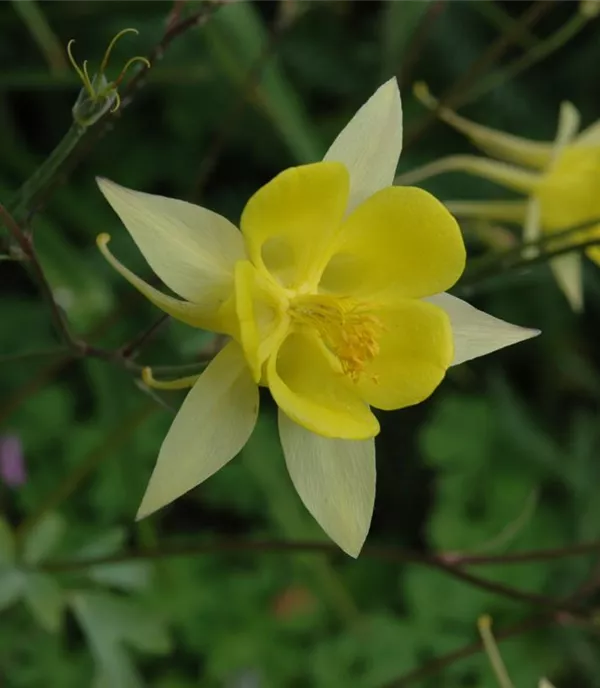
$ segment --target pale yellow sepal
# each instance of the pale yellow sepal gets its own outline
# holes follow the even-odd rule
[[[207,317],[205,309],[201,306],[174,298],[164,294],[147,283],[136,275],[115,258],[108,248],[111,237],[107,234],[102,234],[97,237],[97,245],[103,255],[116,271],[120,274],[152,303],[167,314],[189,325],[200,328],[213,329],[227,333],[215,320]]]
[[[583,302],[582,255],[577,251],[572,251],[552,258],[549,262],[550,267],[559,287],[565,296],[570,306],[575,313],[580,313],[583,309]]]
[[[165,506],[207,479],[237,455],[249,438],[255,425],[258,412],[259,400],[258,388],[253,381],[239,345],[230,341],[210,363],[189,393],[174,420],[161,448],[158,459],[137,515],[138,520]]]
[[[348,207],[349,212],[374,193],[392,184],[402,148],[402,107],[397,81],[395,77],[385,83],[366,101],[336,138],[324,157],[324,161],[337,161],[343,163],[350,172],[350,195]]]
[[[444,293],[425,299],[446,311],[450,318],[454,343],[454,358],[451,365],[456,365],[528,339],[540,334],[539,330],[520,327],[501,320],[479,310],[462,300],[447,293]]]
[[[152,269],[170,289],[185,299],[202,307],[208,315],[214,315],[231,293],[234,263],[246,257],[243,239],[236,227],[225,218],[207,209],[179,200],[131,190],[100,177],[97,181],[101,191],[121,220]]]
[[[369,529],[374,506],[376,474],[375,459],[375,444],[373,439],[354,441],[323,438],[296,424],[280,411],[279,416],[279,431],[286,462],[291,479],[305,506],[327,534],[344,551],[352,557],[357,557],[363,545]]]

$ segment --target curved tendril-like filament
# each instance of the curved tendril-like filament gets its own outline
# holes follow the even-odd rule
[[[114,82],[114,85],[117,86],[120,84],[130,66],[137,62],[141,62],[149,69],[151,65],[150,61],[146,58],[142,56],[136,56],[129,59]]]
[[[121,103],[121,98],[119,93],[117,89],[115,89],[115,101],[114,105],[110,108],[110,112],[111,114],[116,112],[119,108]]]
[[[124,35],[128,33],[133,33],[137,36],[139,34],[138,30],[130,27],[122,30],[112,39],[104,55],[100,68],[99,73],[103,74],[107,67],[110,56],[115,45],[120,38]]]
[[[90,81],[87,73],[86,60],[83,64],[84,68],[83,71],[78,65],[73,55],[72,50],[72,46],[75,42],[75,39],[71,39],[67,45],[67,49],[68,59],[83,83],[84,87],[91,97],[94,97],[94,92]]]
[[[83,71],[86,87],[92,98],[96,98],[96,95],[93,88],[91,79],[90,79],[87,67],[88,61],[84,59],[83,66]]]

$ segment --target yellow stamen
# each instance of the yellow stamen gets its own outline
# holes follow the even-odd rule
[[[296,298],[290,307],[292,317],[295,322],[317,331],[326,347],[334,354],[339,361],[344,374],[356,382],[367,366],[377,355],[380,349],[378,341],[383,331],[383,327],[379,319],[364,305],[351,300],[321,295],[310,295]]]
[[[156,380],[153,375],[152,371],[150,367],[145,367],[142,371],[142,380],[147,386],[155,389],[168,390],[178,390],[188,388],[193,386],[200,376],[200,374],[189,376],[167,381]]]

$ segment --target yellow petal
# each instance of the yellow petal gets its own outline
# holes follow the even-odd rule
[[[504,186],[509,189],[528,194],[536,188],[542,177],[539,173],[531,172],[509,164],[475,156],[463,155],[456,155],[447,157],[416,169],[396,177],[394,183],[398,185],[412,185],[439,174],[450,172],[463,172],[484,178]]]
[[[401,297],[420,297],[440,292],[454,284],[463,271],[465,264],[465,249],[460,230],[454,218],[440,202],[423,189],[406,187],[389,187],[372,196],[355,210],[343,225],[330,262],[325,271],[320,286],[324,290],[345,295],[367,296],[387,291]]]
[[[424,83],[417,83],[414,88],[415,96],[425,105],[432,110],[436,110],[436,115],[445,122],[468,137],[474,144],[487,154],[506,161],[541,169],[550,161],[552,150],[552,143],[538,142],[498,131],[475,123],[457,114],[445,106],[438,108],[439,101],[432,96]]]
[[[241,226],[251,260],[257,266],[265,269],[286,287],[297,287],[305,283],[317,281],[324,264],[332,238],[338,230],[346,209],[349,189],[349,178],[347,169],[339,162],[322,162],[291,168],[284,171],[256,192],[247,203],[242,215]]]
[[[324,438],[309,431],[295,423],[280,411],[279,416],[279,432],[287,466],[293,483],[305,506],[327,534],[350,556],[357,557],[362,547],[369,529],[374,505],[376,472],[375,461],[375,444],[373,439],[359,441]]]
[[[582,266],[582,257],[580,253],[576,251],[562,254],[550,260],[549,264],[559,287],[567,299],[574,313],[583,311],[583,289]]]
[[[453,357],[453,341],[449,318],[443,309],[423,301],[404,299],[389,307],[376,311],[375,315],[381,323],[383,331],[379,341],[379,352],[358,378],[357,388],[362,398],[372,406],[385,410],[397,409],[419,403],[430,396],[443,379]]]
[[[207,311],[212,309],[215,313],[231,293],[233,284],[233,270],[235,262],[245,257],[242,235],[228,220],[209,210],[178,200],[131,190],[104,179],[99,179],[98,183],[102,192],[125,226],[152,269],[169,288],[190,302],[198,303]]]
[[[525,328],[508,323],[479,310],[462,300],[449,294],[443,293],[431,297],[425,300],[444,309],[450,318],[454,347],[454,356],[451,365],[457,365],[466,361],[483,356],[510,345],[526,340],[539,334],[539,330]]]
[[[153,304],[172,317],[194,327],[225,333],[229,333],[231,329],[232,319],[225,316],[227,308],[222,308],[221,313],[215,315],[212,308],[207,310],[204,306],[179,300],[164,294],[141,279],[127,268],[113,256],[107,246],[111,236],[102,234],[97,237],[98,247],[106,259],[112,266],[118,272]]]
[[[286,304],[282,299],[283,290],[279,289],[248,261],[241,261],[237,264],[235,273],[236,311],[239,322],[240,340],[254,379],[257,384],[261,380],[263,364],[283,338],[289,324],[289,318],[286,314]]]
[[[231,341],[212,361],[189,393],[174,420],[161,448],[158,459],[136,518],[142,518],[170,503],[208,478],[238,454],[247,441],[255,425],[259,402],[258,388],[253,381],[238,344]]]
[[[392,184],[402,147],[402,109],[400,95],[396,78],[392,78],[380,87],[358,111],[334,141],[323,160],[343,162],[350,173],[350,189],[349,210],[351,210],[375,192]]]
[[[277,352],[267,361],[267,381],[274,399],[283,412],[294,421],[311,431],[326,437],[361,440],[373,437],[379,432],[379,423],[368,407],[359,397],[356,388],[339,370],[334,370],[333,364],[318,339],[307,333],[296,332],[287,337]]]

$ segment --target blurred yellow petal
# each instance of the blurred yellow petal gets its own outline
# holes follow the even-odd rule
[[[100,189],[129,232],[152,269],[169,288],[187,300],[199,304],[206,310],[217,311],[222,303],[230,296],[233,286],[233,268],[236,261],[245,258],[243,239],[239,231],[226,219],[211,211],[180,200],[134,191],[118,185],[105,179],[97,179]]]
[[[443,379],[453,359],[453,340],[449,317],[443,309],[423,301],[406,299],[375,312],[375,316],[382,324],[382,333],[378,341],[378,352],[357,378],[356,385],[362,399],[374,407],[385,410],[399,409],[419,403],[430,396]]]
[[[181,496],[207,479],[237,455],[247,441],[254,428],[258,412],[259,400],[258,388],[253,381],[239,345],[231,341],[211,362],[189,393],[174,420],[161,448],[158,459],[137,515],[138,519],[147,516]]]
[[[598,120],[579,133],[574,142],[574,145],[584,147],[600,146],[600,120]]]
[[[525,328],[510,324],[481,311],[462,300],[449,294],[441,293],[425,300],[445,310],[450,319],[454,344],[454,356],[451,365],[456,365],[539,335],[539,330]]]
[[[360,441],[325,438],[315,434],[295,423],[280,411],[279,416],[279,431],[286,462],[291,479],[305,506],[327,534],[350,556],[357,557],[363,545],[370,526],[374,503],[376,474],[374,439]]]
[[[504,186],[509,189],[525,193],[529,193],[534,190],[542,178],[541,174],[528,171],[512,165],[475,156],[463,155],[457,155],[443,158],[396,177],[394,183],[403,186],[415,184],[434,176],[444,173],[453,172],[463,172],[484,178]]]
[[[582,264],[582,255],[577,251],[572,251],[553,258],[548,262],[559,287],[567,299],[574,313],[583,311],[583,287]]]
[[[97,237],[97,244],[104,257],[112,266],[118,272],[143,295],[152,303],[167,314],[191,326],[228,334],[235,323],[232,318],[227,316],[227,304],[216,314],[211,306],[208,310],[205,306],[180,300],[164,294],[144,281],[132,272],[113,256],[107,246],[111,236],[102,234]]]
[[[248,261],[241,261],[237,264],[235,273],[236,309],[239,322],[240,338],[244,352],[256,384],[261,380],[263,364],[274,349],[281,341],[289,325],[289,317],[286,312],[287,304],[268,278]]]
[[[416,298],[437,293],[451,287],[463,272],[465,261],[465,249],[460,230],[454,218],[440,202],[423,189],[406,187],[388,187],[369,198],[348,217],[342,228],[331,260],[326,268],[320,285],[322,290],[338,294],[365,297],[386,292],[394,296]]]
[[[402,109],[400,95],[396,78],[392,78],[380,87],[358,111],[337,137],[325,155],[324,160],[342,162],[350,172],[350,195],[348,211],[350,211],[380,189],[392,185],[402,147]]]
[[[415,96],[428,108],[435,111],[439,118],[468,137],[474,144],[484,152],[494,157],[510,162],[534,168],[541,169],[550,161],[552,150],[552,143],[538,142],[509,134],[480,125],[459,115],[444,105],[438,109],[439,101],[433,97],[424,83],[420,82],[414,86]]]
[[[379,433],[379,423],[366,404],[360,399],[352,381],[343,374],[340,367],[314,334],[297,332],[288,336],[277,351],[267,362],[267,382],[274,399],[280,408],[295,422],[311,431],[326,437],[363,440],[372,437]]]
[[[298,287],[306,283],[316,283],[322,270],[333,238],[338,231],[347,206],[349,187],[349,174],[343,164],[335,162],[323,162],[287,169],[256,192],[247,203],[242,215],[241,226],[251,260],[258,267],[265,269],[286,288]]]

